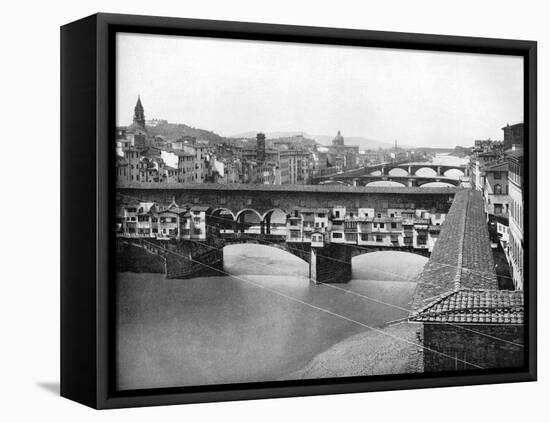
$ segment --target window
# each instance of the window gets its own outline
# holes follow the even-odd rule
[[[413,238],[409,236],[405,236],[407,237],[404,237],[404,243],[408,245],[411,245],[413,241]]]
[[[425,235],[418,235],[417,238],[417,245],[426,245],[426,242],[427,240]]]
[[[397,227],[397,223],[392,222],[391,225],[391,227],[392,229],[396,229]]]
[[[333,238],[340,239],[342,238],[342,233],[337,232],[333,232],[332,235]]]
[[[340,212],[341,211],[337,210],[335,212],[335,217],[338,218],[340,217]]]
[[[494,213],[497,214],[502,214],[503,209],[502,204],[495,203],[494,206]]]
[[[297,239],[301,237],[301,234],[299,230],[291,230],[290,233],[290,237],[293,239]]]
[[[379,223],[379,227],[380,229],[384,229],[385,227],[385,223]]]
[[[381,235],[376,235],[376,242],[383,242],[383,236]]]
[[[500,184],[495,184],[494,189],[494,194],[497,195],[501,195],[502,193],[502,188]]]
[[[501,179],[501,172],[497,171],[495,172],[494,173],[494,179]]]

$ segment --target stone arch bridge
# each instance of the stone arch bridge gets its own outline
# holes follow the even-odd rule
[[[117,238],[117,244],[118,262],[129,263],[134,263],[141,257],[139,266],[144,266],[144,262],[151,261],[150,267],[142,270],[151,273],[163,271],[168,279],[187,279],[208,276],[229,275],[224,271],[223,258],[223,248],[229,245],[242,244],[259,244],[283,250],[298,257],[309,265],[309,279],[315,283],[344,283],[350,281],[352,276],[352,259],[357,256],[378,251],[402,251],[429,257],[427,249],[417,249],[405,247],[388,247],[382,246],[368,247],[345,244],[330,244],[323,247],[311,247],[309,243],[297,242],[287,242],[286,238],[274,235],[232,234],[232,236],[223,236],[205,241],[183,240],[176,241],[136,238]],[[147,260],[143,260],[143,252],[150,256]],[[118,269],[125,271],[136,270],[131,268]]]
[[[405,186],[421,186],[430,182],[446,182],[456,186],[460,184],[459,180],[449,177],[446,173],[451,170],[459,170],[465,177],[469,177],[469,167],[466,165],[446,165],[430,163],[416,163],[397,162],[393,163],[384,163],[375,165],[371,165],[347,171],[331,172],[324,171],[313,177],[313,184],[320,184],[329,181],[338,181],[352,185],[359,185],[363,186],[370,182],[384,180],[389,177],[401,183]],[[417,175],[421,169],[432,169],[436,175],[430,176]],[[398,176],[390,175],[391,170],[402,169],[407,174]]]

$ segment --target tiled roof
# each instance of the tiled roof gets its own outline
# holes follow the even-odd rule
[[[412,310],[419,310],[434,298],[460,288],[481,289],[497,289],[498,287],[488,230],[485,217],[483,200],[479,191],[469,190],[461,190],[455,196],[453,202],[444,222],[441,226],[440,234],[431,255],[420,276],[413,297]]]
[[[472,323],[495,324],[523,324],[524,318],[524,300],[523,291],[491,290],[459,289],[443,295],[421,309],[410,317],[410,321],[441,323]]]
[[[200,206],[193,206],[189,209],[192,211],[198,211],[203,212],[208,210],[209,208],[210,207]]]

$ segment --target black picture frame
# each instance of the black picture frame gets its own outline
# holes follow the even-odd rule
[[[537,370],[536,317],[537,279],[536,229],[537,48],[537,42],[510,40],[265,24],[111,14],[99,13],[61,27],[61,395],[97,409],[159,405],[360,392],[530,381],[536,380]],[[528,165],[525,172],[525,284],[526,364],[523,368],[429,374],[395,375],[222,385],[180,388],[153,389],[117,392],[114,388],[113,331],[113,235],[109,230],[114,208],[114,165],[110,155],[109,140],[115,129],[115,60],[114,35],[121,31],[130,32],[305,43],[513,55],[524,57],[524,91],[525,155]]]

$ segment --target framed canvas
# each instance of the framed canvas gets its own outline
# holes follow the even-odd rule
[[[107,14],[97,14],[61,27],[61,395],[95,408],[107,408],[527,381],[536,380],[536,42],[525,41]]]

